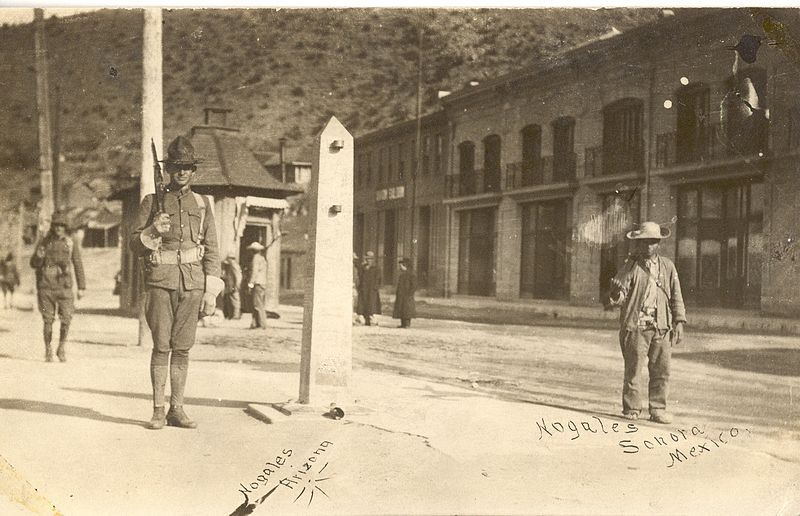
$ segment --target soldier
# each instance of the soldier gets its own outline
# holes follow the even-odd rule
[[[667,410],[667,396],[670,371],[671,347],[679,345],[683,338],[686,315],[677,271],[672,261],[658,254],[659,242],[670,235],[670,230],[654,222],[643,222],[638,229],[627,233],[627,238],[638,244],[637,255],[628,260],[612,280],[611,304],[621,306],[620,321],[620,344],[624,361],[623,414],[626,419],[637,420],[642,409],[642,401],[639,391],[639,379],[642,367],[646,361],[649,371],[649,411],[651,421],[668,425],[673,420]]]
[[[38,307],[44,322],[43,332],[45,347],[45,360],[49,362],[53,361],[51,344],[53,323],[57,312],[61,322],[58,348],[56,354],[61,362],[66,362],[65,346],[74,309],[73,285],[70,267],[74,268],[75,279],[78,287],[78,299],[82,298],[86,287],[83,266],[79,249],[67,232],[68,224],[66,213],[56,211],[52,218],[50,232],[38,243],[30,261],[31,267],[35,269]]]
[[[154,195],[147,195],[140,205],[136,223],[129,245],[134,252],[145,257],[145,278],[147,289],[145,312],[154,342],[150,365],[154,411],[148,429],[161,429],[165,424],[185,428],[196,428],[197,424],[187,416],[183,408],[184,392],[188,370],[188,354],[195,341],[196,329],[200,314],[210,316],[215,313],[217,297],[225,285],[220,277],[220,261],[213,214],[207,198],[192,192],[190,185],[196,170],[193,145],[186,137],[179,136],[169,146],[164,164],[170,178],[161,202],[162,212],[158,213],[153,209]],[[171,385],[170,408],[165,416],[164,403],[165,386],[168,371]]]

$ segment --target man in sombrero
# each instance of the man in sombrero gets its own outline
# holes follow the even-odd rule
[[[643,406],[639,390],[639,381],[642,365],[647,362],[649,374],[649,411],[651,421],[668,425],[673,420],[667,410],[667,398],[670,369],[671,347],[682,342],[686,314],[677,271],[672,261],[658,254],[660,241],[670,236],[670,230],[654,222],[645,222],[625,236],[636,245],[635,252],[611,281],[610,302],[621,307],[620,320],[620,343],[625,365],[622,402],[624,417],[630,420],[638,419]]]
[[[188,371],[189,352],[194,343],[199,315],[210,316],[215,312],[217,295],[222,291],[221,268],[213,211],[207,198],[192,191],[190,186],[195,174],[198,161],[194,157],[194,148],[187,138],[179,136],[169,145],[164,165],[171,180],[164,190],[160,213],[154,209],[154,194],[149,194],[142,200],[129,244],[133,252],[145,257],[145,279],[147,290],[145,314],[154,341],[150,364],[154,411],[148,429],[161,429],[165,424],[185,428],[195,428],[196,424],[183,410],[184,394]],[[168,376],[171,385],[170,410],[165,412],[165,387]]]

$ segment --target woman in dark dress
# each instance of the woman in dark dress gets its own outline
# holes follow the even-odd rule
[[[400,328],[409,328],[411,323],[411,319],[416,316],[414,298],[416,287],[416,279],[415,275],[411,269],[411,259],[404,258],[399,261],[400,272],[398,276],[393,317],[401,320]]]
[[[358,285],[358,306],[357,313],[364,317],[365,325],[370,327],[372,315],[381,314],[381,304],[379,290],[381,282],[381,275],[380,271],[375,264],[375,257],[373,251],[366,252],[365,262],[361,270]]]

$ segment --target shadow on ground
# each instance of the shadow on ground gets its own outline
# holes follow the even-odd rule
[[[725,350],[679,353],[673,353],[674,358],[714,365],[727,369],[782,376],[800,377],[800,349],[786,348],[768,348],[764,349],[733,349]]]
[[[145,422],[131,419],[115,417],[106,415],[89,408],[60,404],[56,403],[19,399],[0,399],[0,409],[17,410],[55,415],[59,415],[89,419],[102,422],[133,425],[143,427],[145,426]]]
[[[248,405],[262,403],[258,401],[246,401],[206,398],[199,398],[187,397],[183,400],[185,405],[190,405],[212,407],[233,408],[246,409]],[[76,388],[64,387],[63,389],[69,391],[120,397],[134,399],[151,400],[153,395],[141,393],[114,391],[86,388]]]
[[[131,318],[124,312],[119,308],[76,308],[75,313],[88,315],[111,316]]]
[[[253,370],[268,372],[293,373],[299,373],[300,369],[300,365],[299,361],[290,363],[262,361],[243,359],[203,359],[193,358],[192,361],[203,362],[226,363],[239,363],[251,366]]]

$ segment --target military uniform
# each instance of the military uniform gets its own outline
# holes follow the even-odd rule
[[[39,242],[30,260],[31,267],[35,269],[38,308],[44,321],[43,332],[46,360],[52,361],[51,341],[53,324],[57,312],[61,323],[57,356],[62,362],[66,361],[65,346],[74,309],[72,269],[74,269],[75,279],[79,291],[85,290],[85,276],[79,248],[68,235],[58,237],[52,228],[45,238]],[[53,226],[60,224],[66,226],[66,217],[56,214],[53,218]]]
[[[214,300],[224,286],[220,277],[220,260],[213,213],[207,200],[196,194],[187,185],[182,188],[167,187],[163,195],[162,211],[169,215],[170,229],[156,238],[161,243],[153,246],[153,223],[156,216],[153,209],[154,196],[150,194],[144,198],[139,208],[136,223],[129,242],[130,249],[144,258],[146,291],[145,315],[153,337],[153,349],[151,357],[151,379],[153,387],[154,421],[163,417],[164,393],[168,370],[171,384],[170,411],[165,422],[178,426],[195,427],[183,412],[184,391],[188,370],[188,354],[195,341],[197,322],[205,301],[204,296],[209,293]],[[189,141],[180,137],[169,147],[167,163],[175,153],[178,141],[193,153]],[[159,424],[151,422],[151,428],[160,428]]]

